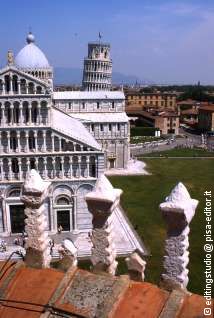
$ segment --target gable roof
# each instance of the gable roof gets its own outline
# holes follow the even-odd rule
[[[49,87],[48,83],[47,82],[40,79],[32,75],[22,71],[14,66],[7,66],[1,69],[0,70],[0,75],[2,75],[8,72],[11,72],[21,75],[26,78],[32,81],[39,83],[41,85],[46,86],[44,87]]]
[[[71,117],[65,113],[58,109],[54,107],[52,107],[52,128],[58,131],[59,132],[71,137],[72,138],[76,140],[97,150],[101,151],[101,147],[95,139],[90,133],[84,125],[78,120]]]

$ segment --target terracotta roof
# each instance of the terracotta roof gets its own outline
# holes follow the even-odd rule
[[[95,317],[122,318],[155,318],[159,317],[164,318],[168,317],[187,318],[203,317],[203,311],[205,305],[203,297],[198,295],[192,295],[179,291],[168,292],[152,284],[145,282],[141,283],[132,281],[126,275],[113,277],[104,273],[93,273],[83,270],[75,268],[69,269],[66,273],[53,269],[34,269],[25,267],[24,263],[20,262],[10,268],[0,280],[0,318],[30,318],[45,317],[58,317],[68,317],[91,318]]]
[[[205,111],[214,112],[214,104],[210,104],[210,105],[200,107],[199,110],[200,111]]]
[[[197,115],[199,111],[197,110],[199,109],[189,109],[181,111],[181,114],[184,115]]]
[[[194,105],[200,103],[196,101],[191,99],[186,99],[188,100],[184,100],[176,103],[178,104],[176,105]]]

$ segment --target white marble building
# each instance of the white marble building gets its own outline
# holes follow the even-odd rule
[[[130,132],[128,118],[125,112],[125,97],[123,91],[110,91],[112,75],[112,62],[110,58],[110,45],[105,43],[88,43],[88,56],[84,59],[83,82],[83,91],[57,92],[53,92],[53,101],[55,106],[68,114],[72,117],[81,121],[95,138],[101,146],[105,154],[105,169],[126,169],[130,155],[129,152],[129,144]]]
[[[71,91],[69,92],[54,92],[53,96],[54,100],[54,105],[58,108],[67,113],[73,118],[78,119],[85,125],[90,133],[97,141],[101,146],[105,154],[105,168],[108,169],[113,168],[122,169],[126,169],[129,157],[129,125],[128,118],[125,112],[125,108],[124,93],[120,91],[98,91],[94,92],[88,91]]]
[[[52,189],[48,203],[49,217],[48,229],[52,232],[56,232],[59,225],[66,231],[85,230],[91,228],[91,217],[88,213],[83,195],[92,189],[97,178],[104,170],[104,156],[101,147],[80,121],[73,118],[53,106],[53,97],[52,70],[44,54],[34,43],[34,38],[31,33],[27,38],[27,45],[19,52],[14,61],[11,51],[8,55],[8,65],[0,71],[0,184],[1,198],[0,221],[0,232],[6,236],[12,233],[20,233],[24,228],[24,210],[19,198],[20,194],[20,187],[30,169],[35,168],[43,178],[52,180]]]
[[[17,55],[14,60],[12,51],[8,51],[8,63],[0,72],[0,237],[6,237],[19,234],[24,230],[24,207],[20,199],[20,191],[22,183],[30,169],[36,169],[45,180],[50,180],[52,184],[49,197],[46,203],[47,207],[48,231],[53,234],[57,233],[57,229],[61,225],[64,232],[79,233],[86,233],[92,228],[91,217],[88,211],[84,198],[87,193],[92,190],[97,179],[104,171],[106,167],[126,168],[129,155],[129,134],[128,119],[124,111],[124,92],[105,91],[89,92],[84,91],[74,92],[53,92],[53,70],[43,52],[36,46],[34,37],[30,32],[27,37],[27,44]],[[116,219],[118,224],[123,221]],[[120,249],[122,240],[120,235]]]

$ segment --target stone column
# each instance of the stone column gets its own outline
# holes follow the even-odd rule
[[[70,178],[74,177],[73,176],[73,164],[72,166],[73,157],[71,156],[69,156],[69,158],[70,170],[69,168]]]
[[[30,159],[28,158],[26,158],[26,162],[27,170],[28,174],[30,171]]]
[[[19,108],[20,112],[20,124],[22,125],[24,122],[23,110],[23,106],[20,102]]]
[[[19,153],[21,152],[20,143],[20,131],[17,131],[17,136],[16,134],[17,138],[17,149]]]
[[[80,178],[81,176],[81,156],[78,156],[78,173],[77,177]]]
[[[31,170],[22,188],[21,200],[25,205],[25,213],[27,217],[26,222],[25,230],[28,236],[26,244],[26,252],[25,261],[26,265],[31,267],[38,268],[49,268],[51,259],[48,234],[45,230],[47,227],[47,223],[45,213],[46,208],[44,204],[45,199],[48,197],[49,188],[52,183],[45,181],[43,181],[40,176],[36,170]]]
[[[48,103],[47,108],[47,118],[46,125],[49,125],[51,122],[51,107]]]
[[[38,157],[35,157],[35,170],[38,170]]]
[[[45,157],[43,158],[44,170],[44,174],[45,180],[48,176],[47,165],[47,158]]]
[[[30,126],[32,123],[32,106],[29,102],[28,108],[29,112],[29,122],[28,120]]]
[[[13,94],[13,91],[12,78],[10,74],[9,79],[9,94]]]
[[[6,122],[5,113],[5,107],[6,106],[2,105],[2,127],[4,127]]]
[[[56,176],[56,165],[55,167],[56,163],[56,158],[54,157],[52,157],[53,173],[53,178],[57,177]]]
[[[85,177],[88,178],[89,176],[89,170],[90,160],[90,156],[87,156],[86,159],[86,165],[87,165],[86,169],[86,173]]]
[[[44,130],[42,131],[43,137],[43,151],[46,152],[46,130]]]
[[[23,179],[22,178],[22,169],[21,162],[21,158],[18,158],[18,163],[19,171],[18,176],[19,174],[19,180]]]
[[[14,105],[10,105],[11,117],[11,119],[10,124],[13,125],[14,123]]]
[[[21,93],[21,88],[20,84],[21,86],[20,80],[17,81],[18,87],[18,95],[22,94]]]
[[[38,123],[40,126],[41,122],[41,106],[42,105],[38,104]]]
[[[178,183],[167,198],[166,197],[165,202],[160,204],[160,209],[162,213],[164,219],[167,224],[167,238],[165,242],[165,249],[166,255],[164,256],[164,260],[163,264],[164,270],[163,274],[161,276],[161,286],[168,290],[179,289],[186,289],[188,282],[188,272],[187,266],[189,262],[189,251],[188,253],[189,242],[188,237],[190,229],[189,230],[189,225],[195,213],[195,210],[198,204],[197,200],[191,198],[186,188],[182,183]]]
[[[26,142],[25,146],[25,150],[28,154],[29,150],[29,132],[27,129],[25,132],[25,138]]]
[[[112,214],[117,206],[119,205],[120,197],[122,190],[118,189],[114,189],[111,184],[106,177],[103,175],[99,177],[96,183],[94,190],[86,195],[85,199],[87,203],[89,211],[93,217],[92,222],[93,226],[92,235],[92,245],[93,243],[91,260],[95,270],[100,270],[105,271],[113,275],[115,274],[117,266],[115,245],[114,244],[113,227],[112,218]]]
[[[12,180],[12,163],[11,158],[8,158],[8,180]]]
[[[53,133],[51,133],[52,147],[51,145],[52,149],[52,152],[56,151],[55,150],[55,137]]]
[[[35,147],[35,151],[37,154],[38,150],[38,134],[37,130],[34,130],[33,135],[34,133]]]
[[[2,87],[3,91],[2,92],[4,96],[5,94],[5,82],[2,82]]]
[[[3,180],[4,178],[3,164],[3,161],[1,157],[0,160],[0,180]]]
[[[9,130],[7,133],[7,138],[8,144],[7,145],[8,147],[7,152],[10,153],[12,152],[11,145],[11,135]]]
[[[64,157],[60,157],[61,169],[60,173],[60,177],[63,178],[64,176]]]

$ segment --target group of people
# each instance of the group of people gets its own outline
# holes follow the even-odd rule
[[[5,240],[1,240],[0,245],[0,252],[6,252],[7,250],[7,244]]]

